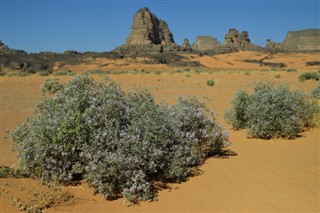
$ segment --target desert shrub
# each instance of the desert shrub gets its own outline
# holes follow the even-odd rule
[[[214,86],[215,85],[215,81],[213,80],[207,80],[206,82],[207,86]]]
[[[53,75],[56,76],[65,76],[63,75],[72,76],[76,74],[71,70],[68,70],[66,71],[59,71],[53,72]]]
[[[44,76],[49,76],[51,74],[50,71],[42,71],[37,73],[39,74],[37,75]]]
[[[319,110],[317,104],[311,100],[308,96],[300,92],[290,92],[287,86],[274,87],[269,83],[261,82],[255,83],[254,92],[251,96],[246,91],[241,91],[236,94],[232,101],[233,108],[225,112],[225,119],[232,125],[234,129],[248,129],[248,134],[252,137],[266,139],[283,137],[284,138],[291,139],[297,137],[300,133],[306,129],[316,125],[314,119]]]
[[[320,84],[318,84],[316,88],[311,92],[312,96],[317,99],[320,99]]]
[[[4,76],[8,74],[4,71],[0,69],[0,76]]]
[[[275,77],[276,78],[281,78],[281,75],[280,74],[276,74]]]
[[[119,86],[110,80],[103,83],[98,83],[88,76],[75,77],[69,84],[62,85],[56,80],[48,80],[42,88],[44,94],[42,101],[38,104],[36,113],[16,129],[12,134],[15,146],[19,154],[21,168],[48,184],[59,183],[72,183],[80,179],[85,179],[87,183],[108,198],[126,197],[131,203],[154,198],[156,191],[155,183],[160,181],[164,183],[171,181],[176,182],[182,181],[192,174],[192,167],[200,164],[208,157],[219,152],[228,145],[228,136],[223,127],[216,123],[211,112],[201,103],[194,98],[179,98],[177,105],[171,106],[163,104],[156,104],[152,95],[146,89],[128,93],[123,92]]]
[[[305,73],[304,73],[299,76],[299,80],[302,82],[306,80],[313,80],[311,79],[318,81],[319,81],[319,75],[317,73],[313,72],[307,72]]]
[[[298,71],[294,68],[289,68],[285,70],[288,72],[296,72]]]
[[[7,166],[1,165],[0,166],[0,178],[14,178],[27,177],[28,175],[24,173],[23,174],[20,170],[16,169],[16,170]]]

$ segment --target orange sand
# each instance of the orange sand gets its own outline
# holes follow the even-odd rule
[[[56,207],[46,210],[46,212],[319,212],[319,176],[319,158],[320,128],[313,129],[304,133],[302,137],[294,140],[271,140],[247,139],[245,131],[233,131],[230,126],[226,124],[223,118],[223,111],[230,107],[230,102],[235,92],[241,89],[252,91],[253,82],[257,80],[270,80],[276,85],[287,84],[294,90],[311,91],[318,83],[314,81],[299,82],[298,77],[306,67],[302,67],[297,73],[252,71],[246,75],[244,71],[219,71],[197,74],[190,71],[191,77],[187,77],[186,73],[176,74],[163,73],[159,75],[152,74],[144,75],[125,74],[119,75],[112,75],[111,78],[120,83],[126,91],[132,90],[135,85],[141,85],[151,90],[157,101],[164,101],[170,104],[174,103],[177,96],[182,95],[190,96],[195,95],[201,100],[206,101],[207,106],[216,113],[217,121],[225,126],[229,131],[232,144],[229,149],[236,154],[223,159],[210,158],[200,168],[201,174],[181,184],[171,184],[171,189],[161,190],[158,195],[158,201],[152,202],[143,202],[139,205],[128,207],[124,202],[124,198],[113,201],[107,201],[100,195],[94,195],[93,190],[87,187],[84,182],[81,186],[67,187],[66,189],[75,195],[75,202],[68,205]],[[40,85],[44,82],[45,77],[36,76],[26,77],[6,77],[1,77],[1,123],[0,136],[4,136],[4,128],[12,130],[32,113],[40,99]],[[28,197],[19,190],[22,186],[35,191],[42,188],[38,182],[30,179],[0,179],[1,213],[14,212],[19,212],[16,207],[11,206],[11,196],[17,196],[22,200]],[[16,155],[11,149],[12,141],[8,139],[1,139],[0,150],[1,155],[0,163],[9,166],[15,166],[17,159]],[[216,83],[214,87],[208,87],[205,81],[209,79],[214,79]],[[227,57],[229,55],[218,55],[219,60],[236,61]],[[284,55],[281,62],[295,60],[289,55],[286,59]],[[65,82],[72,78],[63,76],[59,79]],[[205,61],[209,58],[205,56],[200,59]],[[281,78],[275,78],[275,74],[280,74]],[[238,54],[236,58],[240,58],[242,53]],[[138,68],[148,70],[143,66]],[[292,67],[300,69],[298,65]],[[161,66],[156,68],[161,70]]]

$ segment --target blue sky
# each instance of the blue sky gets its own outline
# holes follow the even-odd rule
[[[89,51],[109,51],[124,43],[129,33],[134,14],[139,8],[147,6],[158,18],[167,22],[177,44],[181,44],[184,38],[188,38],[192,44],[198,35],[210,35],[222,42],[229,28],[235,28],[241,31],[245,30],[249,32],[249,37],[253,43],[264,46],[267,38],[277,42],[283,41],[287,32],[297,30],[312,28],[320,28],[320,0],[257,0],[253,1],[249,0],[227,0],[223,1],[213,0],[192,1],[182,0],[148,0],[144,1],[132,0],[77,0],[0,0],[1,11],[0,20],[0,39],[11,48],[24,50],[28,52],[50,51],[61,52],[66,50]]]

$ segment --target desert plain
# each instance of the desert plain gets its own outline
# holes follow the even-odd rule
[[[88,70],[95,70],[114,71],[107,75],[120,85],[126,91],[130,91],[137,87],[148,88],[153,94],[157,102],[165,102],[169,104],[174,104],[178,96],[195,96],[206,104],[209,109],[214,112],[217,122],[223,125],[229,132],[231,144],[228,148],[229,154],[223,157],[212,157],[206,160],[204,164],[198,167],[198,174],[179,184],[170,184],[168,189],[159,190],[157,201],[147,202],[142,202],[136,205],[130,205],[122,198],[110,201],[99,194],[94,194],[94,190],[88,187],[85,182],[75,186],[66,186],[62,188],[75,197],[71,200],[43,210],[46,212],[226,212],[320,212],[319,198],[320,170],[320,128],[313,128],[303,133],[299,138],[292,140],[279,139],[267,140],[248,138],[245,130],[235,131],[223,118],[224,111],[231,107],[231,101],[236,91],[241,90],[252,92],[254,82],[261,80],[267,80],[276,85],[287,84],[291,90],[298,90],[304,92],[310,92],[317,86],[318,82],[312,80],[300,82],[298,77],[303,73],[309,71],[317,72],[320,68],[316,66],[306,66],[304,62],[319,60],[319,53],[280,53],[272,55],[269,62],[281,62],[287,64],[286,68],[274,68],[261,66],[257,64],[243,62],[243,59],[257,59],[264,58],[268,53],[241,51],[240,52],[211,56],[192,56],[187,60],[197,61],[207,68],[189,68],[169,67],[163,64],[142,64],[137,60],[133,62],[126,59],[92,59],[90,65],[81,65],[63,67],[67,70],[73,70],[77,76]],[[17,153],[12,149],[13,140],[5,137],[7,130],[12,131],[32,114],[41,97],[40,88],[46,78],[58,78],[62,82],[69,82],[74,76],[40,76],[35,74],[23,77],[6,75],[0,77],[1,110],[0,147],[0,164],[15,168],[18,162]],[[23,203],[30,201],[36,193],[50,193],[53,189],[42,185],[39,181],[28,178],[1,178],[0,183],[0,213],[19,212],[18,208],[12,204],[18,200]],[[206,81],[210,79],[215,81],[215,86],[207,86]],[[92,76],[97,79],[101,78],[101,74]],[[288,68],[297,70],[289,73]]]

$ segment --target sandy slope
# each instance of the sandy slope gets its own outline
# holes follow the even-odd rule
[[[229,148],[235,154],[224,158],[210,158],[200,168],[201,174],[181,184],[172,184],[171,189],[159,191],[158,202],[144,202],[137,206],[127,207],[123,199],[112,201],[107,201],[100,195],[93,195],[93,190],[84,185],[66,188],[77,197],[72,205],[50,208],[47,212],[289,212],[319,212],[319,172],[319,157],[320,129],[314,129],[304,133],[302,137],[292,141],[280,140],[273,140],[267,141],[247,138],[245,131],[232,131],[223,119],[223,111],[230,107],[230,102],[235,92],[240,89],[251,90],[254,81],[263,79],[272,81],[277,85],[284,83],[290,85],[291,89],[309,91],[315,87],[317,83],[313,81],[299,82],[298,77],[302,70],[297,73],[279,72],[265,72],[253,71],[246,75],[244,71],[221,71],[210,73],[190,73],[191,77],[187,77],[185,73],[172,75],[165,73],[158,75],[140,75],[128,74],[110,76],[116,81],[120,83],[126,91],[131,90],[136,85],[142,85],[150,89],[154,94],[157,101],[164,101],[170,104],[174,103],[177,95],[195,95],[202,100],[206,101],[207,106],[216,113],[217,120],[229,129],[232,144]],[[33,76],[24,78],[14,77],[1,77],[1,137],[5,128],[13,129],[16,125],[25,120],[27,116],[31,114],[40,98],[40,85],[44,82],[44,77]],[[16,196],[22,199],[28,199],[27,195],[18,190],[23,186],[31,190],[38,191],[41,187],[38,182],[28,179],[0,179],[1,207],[1,212],[19,212],[16,208],[11,206],[10,196]],[[15,154],[11,150],[12,141],[2,139],[0,149],[1,154],[0,163],[13,167],[17,161]],[[216,83],[215,87],[208,87],[205,81],[209,79],[214,79]],[[68,81],[71,77],[60,77],[62,81]],[[275,74],[280,74],[282,78],[276,79]]]
[[[196,61],[203,65],[200,69],[252,69],[256,70],[261,69],[270,69],[270,67],[258,65],[260,64],[243,62],[243,60],[250,60],[254,59],[259,60],[268,57],[263,62],[283,63],[286,65],[286,69],[290,68],[303,69],[315,69],[315,67],[306,66],[305,63],[309,61],[319,61],[319,53],[281,53],[273,54],[258,52],[242,51],[234,53],[223,54],[212,56],[200,56],[192,54],[180,54],[187,60]],[[84,64],[78,65],[69,65],[59,68],[58,64],[54,65],[54,70],[72,70],[78,73],[89,70],[139,70],[143,69],[151,71],[164,70],[166,71],[174,69],[184,69],[182,68],[177,68],[169,67],[164,64],[145,64],[146,58],[128,59],[118,59],[114,60],[102,58],[89,58],[84,61]]]

